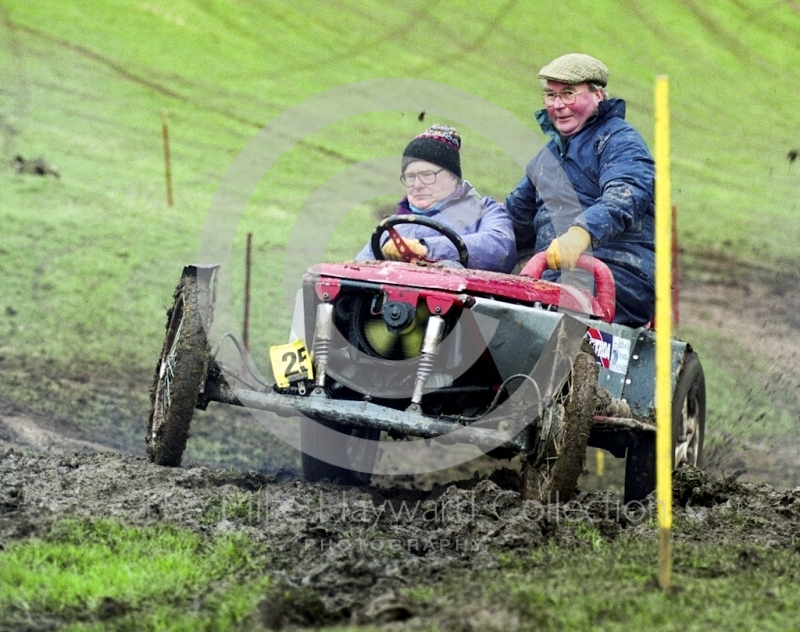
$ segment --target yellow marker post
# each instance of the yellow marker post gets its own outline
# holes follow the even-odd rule
[[[659,76],[656,81],[655,98],[655,136],[656,268],[656,421],[657,425],[656,446],[656,487],[659,531],[659,584],[664,590],[670,586],[672,565],[671,553],[672,525],[672,404],[671,381],[672,298],[671,287],[672,270],[671,266],[672,212],[670,186],[669,103],[668,80],[667,76]]]

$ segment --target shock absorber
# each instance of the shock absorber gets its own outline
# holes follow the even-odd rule
[[[328,360],[331,343],[333,323],[333,305],[330,303],[320,303],[317,307],[313,349],[314,349],[314,361],[316,373],[315,382],[315,387],[324,388]]]
[[[431,316],[428,320],[426,329],[421,348],[421,353],[418,366],[415,385],[411,400],[413,406],[420,406],[425,384],[432,371],[433,365],[439,350],[439,346],[443,336],[445,325],[444,319],[440,316]]]

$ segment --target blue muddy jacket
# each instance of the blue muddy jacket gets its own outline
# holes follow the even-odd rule
[[[616,282],[616,322],[634,326],[645,324],[654,317],[655,269],[654,234],[654,162],[642,137],[625,119],[625,103],[620,98],[601,101],[597,114],[574,136],[566,138],[557,133],[545,109],[536,112],[536,117],[542,129],[551,139],[527,166],[526,174],[506,200],[504,207],[513,222],[518,250],[545,251],[555,237],[563,235],[571,225],[579,225],[591,234],[591,246],[588,252],[608,265]],[[559,271],[547,271],[543,277],[549,280],[558,280]]]
[[[421,214],[453,228],[464,239],[469,253],[469,268],[505,272],[509,272],[515,267],[517,259],[514,232],[511,220],[499,203],[488,197],[481,198],[475,189],[465,180],[454,193],[440,204],[438,208]],[[431,228],[413,224],[404,224],[395,227],[401,236],[421,240],[428,248],[427,259],[458,261],[457,251],[448,238]],[[369,242],[356,256],[356,260],[369,260],[374,258]],[[406,196],[398,205],[397,215],[413,214]],[[382,245],[389,239],[388,233],[383,234]]]

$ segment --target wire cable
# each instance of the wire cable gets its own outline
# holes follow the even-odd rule
[[[217,344],[216,349],[212,356],[212,362],[216,362],[217,357],[225,340],[230,339],[237,349],[245,367],[253,378],[268,391],[273,386],[265,382],[258,377],[257,371],[250,361],[249,357],[234,334],[229,332],[224,334]],[[225,374],[233,377],[249,387],[253,390],[260,390],[251,385],[239,376],[227,372],[223,366],[218,364]]]

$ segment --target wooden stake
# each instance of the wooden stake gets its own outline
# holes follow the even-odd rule
[[[677,215],[677,209],[676,205],[672,205],[672,286],[673,314],[674,326],[678,327],[680,323],[680,280],[678,254]]]
[[[171,171],[171,166],[169,140],[168,121],[166,109],[161,111],[162,130],[164,151],[166,184],[167,192],[167,203],[170,208],[173,204],[173,197]]]
[[[243,334],[242,337],[244,348],[249,350],[249,321],[250,299],[251,260],[252,244],[252,232],[247,232],[246,255],[245,285],[244,308]]]

